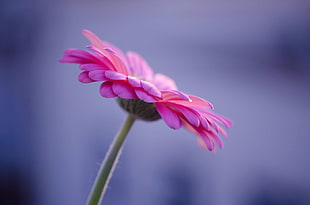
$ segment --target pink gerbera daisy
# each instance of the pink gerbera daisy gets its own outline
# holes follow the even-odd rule
[[[223,143],[219,135],[228,136],[222,126],[228,128],[233,124],[230,120],[211,111],[213,107],[211,103],[203,99],[196,96],[186,94],[178,90],[174,81],[170,78],[162,74],[154,74],[147,62],[138,54],[133,52],[128,52],[125,56],[121,50],[109,43],[101,40],[94,34],[88,30],[84,30],[83,33],[90,41],[91,45],[86,47],[91,51],[86,51],[78,49],[67,49],[60,61],[64,63],[77,63],[82,71],[78,78],[81,83],[101,82],[100,93],[103,97],[110,98],[118,97],[118,101],[122,108],[137,118],[150,121],[162,118],[167,125],[171,128],[176,129],[183,127],[197,135],[199,143],[203,148],[207,148],[212,151],[215,151],[215,143],[222,149]]]

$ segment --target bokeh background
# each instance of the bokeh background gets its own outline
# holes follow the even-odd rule
[[[84,48],[89,43],[81,34],[81,29],[90,29],[103,39],[113,43],[125,51],[132,50],[142,54],[156,72],[163,73],[175,79],[180,90],[206,98],[215,105],[215,111],[232,119],[235,125],[228,131],[230,137],[224,140],[225,148],[214,154],[199,148],[195,136],[182,129],[175,131],[170,129],[161,121],[150,123],[138,121],[130,132],[119,163],[113,177],[103,204],[130,205],[304,205],[310,204],[310,140],[309,136],[310,96],[310,0],[234,0],[228,1],[196,0],[153,0],[57,0],[51,1],[29,0],[2,0],[0,8],[0,147],[0,205],[19,204],[28,205],[76,205],[85,203],[100,164],[113,138],[126,115],[113,100],[100,97],[97,83],[84,85],[77,81],[79,70],[76,65],[62,64],[58,62],[66,48]]]

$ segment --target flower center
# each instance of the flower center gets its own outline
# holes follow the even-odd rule
[[[154,103],[148,103],[143,101],[139,99],[129,99],[117,98],[117,100],[120,106],[129,113],[133,115],[138,119],[144,120],[147,121],[154,121],[160,119],[161,117],[157,111]]]

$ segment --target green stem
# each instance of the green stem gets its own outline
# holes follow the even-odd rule
[[[101,202],[106,191],[109,182],[116,165],[121,153],[122,147],[127,135],[135,120],[133,116],[129,114],[123,125],[116,136],[115,136],[114,140],[111,145],[100,168],[88,200],[88,205],[99,205]]]

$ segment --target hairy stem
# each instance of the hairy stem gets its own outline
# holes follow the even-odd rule
[[[111,145],[100,168],[94,184],[88,199],[88,205],[99,205],[101,202],[103,198],[107,188],[113,172],[120,156],[123,144],[129,131],[133,124],[135,120],[133,116],[129,114],[127,118],[123,124]]]

